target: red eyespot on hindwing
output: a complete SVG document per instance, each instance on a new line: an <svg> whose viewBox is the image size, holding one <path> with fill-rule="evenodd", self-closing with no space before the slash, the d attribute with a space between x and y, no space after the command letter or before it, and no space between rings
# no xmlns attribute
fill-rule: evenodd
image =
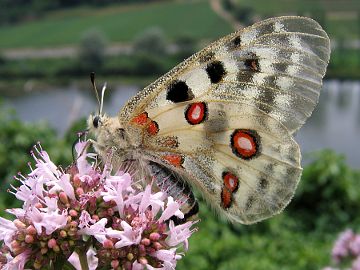
<svg viewBox="0 0 360 270"><path fill-rule="evenodd" d="M224 185L229 191L234 192L238 189L239 182L238 177L233 174L230 172L224 172L223 175L223 179Z"/></svg>
<svg viewBox="0 0 360 270"><path fill-rule="evenodd" d="M260 137L257 133L257 132L253 130L241 129L236 129L232 134L230 140L230 145L234 154L239 157L246 160L250 159L254 157L260 153Z"/></svg>
<svg viewBox="0 0 360 270"><path fill-rule="evenodd" d="M233 200L233 195L237 190L239 186L239 181L237 176L230 172L226 171L222 173L223 185L221 195L221 204L224 209L228 209L232 204Z"/></svg>
<svg viewBox="0 0 360 270"><path fill-rule="evenodd" d="M222 206L224 209L228 209L231 206L232 202L232 194L227 188L223 188L221 194L221 202Z"/></svg>
<svg viewBox="0 0 360 270"><path fill-rule="evenodd" d="M202 123L206 118L207 116L207 106L205 102L196 102L198 103L193 103L188 106L185 111L185 118L189 124L194 125Z"/></svg>

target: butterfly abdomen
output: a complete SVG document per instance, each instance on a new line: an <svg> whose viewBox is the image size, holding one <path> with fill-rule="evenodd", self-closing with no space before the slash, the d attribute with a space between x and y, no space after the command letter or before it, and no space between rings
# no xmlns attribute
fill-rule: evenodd
<svg viewBox="0 0 360 270"><path fill-rule="evenodd" d="M199 210L199 206L197 201L194 195L189 186L178 174L162 165L151 161L149 161L150 174L152 179L156 185L161 191L166 193L168 196L172 196L174 199L176 201L182 205L181 209L184 214L184 218L182 219L175 217L172 218L175 224L180 224L184 222L193 216L197 214Z"/></svg>

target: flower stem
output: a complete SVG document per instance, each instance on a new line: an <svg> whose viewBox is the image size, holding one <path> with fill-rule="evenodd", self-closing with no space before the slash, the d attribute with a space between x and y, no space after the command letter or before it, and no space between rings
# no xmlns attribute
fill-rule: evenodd
<svg viewBox="0 0 360 270"><path fill-rule="evenodd" d="M79 257L80 264L81 268L81 270L89 270L89 268L87 260L86 250L82 249L77 249L76 251Z"/></svg>

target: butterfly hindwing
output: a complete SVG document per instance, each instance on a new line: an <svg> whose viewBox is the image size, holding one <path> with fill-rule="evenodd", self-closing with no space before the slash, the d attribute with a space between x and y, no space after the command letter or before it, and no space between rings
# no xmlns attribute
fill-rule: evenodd
<svg viewBox="0 0 360 270"><path fill-rule="evenodd" d="M292 136L311 114L317 102L330 51L328 37L319 25L311 19L299 17L280 17L266 20L222 38L186 60L142 91L127 103L119 114L119 120L131 136L142 136L142 144L139 146L145 158L156 161L173 170L199 189L210 204L231 220L244 223L252 223L274 215L285 207L293 195L301 174L299 148Z"/></svg>
<svg viewBox="0 0 360 270"><path fill-rule="evenodd" d="M163 130L159 124L159 130L156 136L145 135L149 137L144 141L144 148L149 150L160 160L170 156L180 156L181 164L168 160L164 161L170 166L186 175L197 188L201 190L204 196L215 209L224 211L225 215L231 220L246 223L251 223L270 216L278 212L285 207L293 195L296 186L301 172L300 163L300 154L298 146L284 126L280 123L263 112L252 106L235 102L221 101L204 102L206 110L205 120L197 124L188 123L186 112L194 103L187 102L173 106L163 107L162 113L158 108L149 111L149 116L153 121L163 123L168 118L172 119L176 117L178 121L171 121ZM238 180L236 186L232 191L226 184L226 175L231 175ZM169 145L171 141L177 142Z"/></svg>

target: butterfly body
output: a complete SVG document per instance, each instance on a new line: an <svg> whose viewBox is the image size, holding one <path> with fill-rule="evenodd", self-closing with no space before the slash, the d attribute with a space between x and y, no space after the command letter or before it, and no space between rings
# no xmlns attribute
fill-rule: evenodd
<svg viewBox="0 0 360 270"><path fill-rule="evenodd" d="M288 203L293 195L301 174L299 147L293 138L294 134L311 114L317 102L330 51L328 37L319 25L311 19L299 17L280 17L266 20L220 39L185 61L140 92L125 105L116 119L100 116L100 125L95 128L93 115L89 120L89 127L95 133L97 150L104 158L108 149L115 149L115 165L132 162L143 179L156 178L156 171L166 174L180 197L189 193L189 213L195 206L189 186L197 188L211 206L230 220L247 224L256 222L280 212ZM165 189L159 182L160 189Z"/></svg>

